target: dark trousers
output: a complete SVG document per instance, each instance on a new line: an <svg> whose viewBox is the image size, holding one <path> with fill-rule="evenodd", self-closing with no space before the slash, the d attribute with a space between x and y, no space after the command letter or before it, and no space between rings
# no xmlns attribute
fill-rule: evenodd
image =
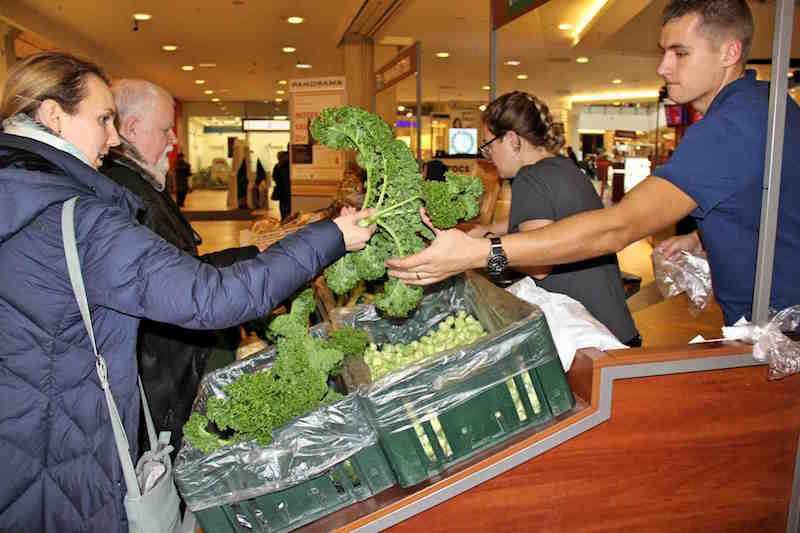
<svg viewBox="0 0 800 533"><path fill-rule="evenodd" d="M176 202L179 207L184 207L186 196L188 195L188 191L177 191L176 194Z"/></svg>
<svg viewBox="0 0 800 533"><path fill-rule="evenodd" d="M281 217L281 219L286 219L291 213L291 197L279 200L279 206Z"/></svg>

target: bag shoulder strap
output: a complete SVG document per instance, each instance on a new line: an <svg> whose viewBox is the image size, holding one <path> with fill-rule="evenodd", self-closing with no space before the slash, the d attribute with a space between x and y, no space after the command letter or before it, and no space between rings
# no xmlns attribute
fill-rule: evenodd
<svg viewBox="0 0 800 533"><path fill-rule="evenodd" d="M133 497L140 497L140 490L130 452L129 443L118 411L110 389L105 361L97 348L81 268L76 239L74 219L75 207L78 197L76 196L64 202L62 209L62 237L70 281L95 356L97 373L106 398L117 450L120 459L128 493ZM155 450L157 441L151 417L145 402L144 391L139 380L140 393L145 406L144 413L147 423L148 432L151 444L151 449Z"/></svg>

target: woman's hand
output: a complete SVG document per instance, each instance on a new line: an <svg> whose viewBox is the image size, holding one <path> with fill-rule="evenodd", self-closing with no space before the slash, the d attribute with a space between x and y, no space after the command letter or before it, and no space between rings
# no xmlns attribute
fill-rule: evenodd
<svg viewBox="0 0 800 533"><path fill-rule="evenodd" d="M685 250L691 253L696 254L704 250L697 231L695 231L689 234L677 236L667 239L659 244L655 249L662 253L665 258L673 258L681 252Z"/></svg>
<svg viewBox="0 0 800 533"><path fill-rule="evenodd" d="M363 219L371 216L375 213L375 209L368 209L360 211L353 207L346 206L341 209L340 216L333 220L337 225L342 233L347 252L363 249L372 236L376 229L376 224L365 227L358 226L358 222Z"/></svg>
<svg viewBox="0 0 800 533"><path fill-rule="evenodd" d="M490 253L490 244L488 240L471 237L460 230L452 229L444 231L435 229L422 208L421 215L423 220L436 235L435 240L424 250L412 256L387 260L386 265L390 276L398 278L411 285L427 285L435 283L475 267L475 263L483 264Z"/></svg>

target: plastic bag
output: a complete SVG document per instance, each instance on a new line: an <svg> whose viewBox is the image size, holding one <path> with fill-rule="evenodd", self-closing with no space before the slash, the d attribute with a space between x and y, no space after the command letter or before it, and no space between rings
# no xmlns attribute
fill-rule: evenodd
<svg viewBox="0 0 800 533"><path fill-rule="evenodd" d="M542 311L499 288L477 274L468 273L433 287L414 314L406 320L396 321L381 317L372 304L335 309L330 319L335 326L344 325L367 329L373 342L378 344L403 342L408 343L418 339L450 314L463 310L475 317L488 334L470 345L443 351L398 370L374 382L361 384L357 392L371 420L379 430L398 432L411 428L475 397L523 372L553 362L560 367L560 361Z"/></svg>
<svg viewBox="0 0 800 533"><path fill-rule="evenodd" d="M685 292L690 301L689 311L695 316L704 310L713 295L713 290L709 265L705 251L695 254L685 250L680 252L675 258L667 258L659 250L654 250L652 256L655 280L660 292L664 298L669 298Z"/></svg>
<svg viewBox="0 0 800 533"><path fill-rule="evenodd" d="M577 349L591 347L603 350L629 348L617 339L604 324L599 321L579 302L566 295L550 292L536 285L533 279L526 277L510 286L506 290L518 297L541 308L544 313L565 371L569 370Z"/></svg>
<svg viewBox="0 0 800 533"><path fill-rule="evenodd" d="M354 395L350 395L341 401L321 407L296 419L273 431L273 442L267 446L260 446L253 441L241 442L220 449L207 455L195 448L185 438L175 463L174 478L189 509L195 512L223 505L227 505L288 488L323 474L333 467L360 451L377 443L377 436ZM276 355L274 349L270 349L211 373L204 378L192 411L205 412L206 401L213 395L224 396L223 387L243 374L268 369L273 365ZM325 335L325 324L311 327L311 335Z"/></svg>
<svg viewBox="0 0 800 533"><path fill-rule="evenodd" d="M741 340L753 344L753 359L769 363L768 379L773 380L782 378L795 373L800 373L800 342L793 340L783 333L797 332L800 327L800 306L791 306L774 315L766 325L762 326L746 323L723 328L724 338Z"/></svg>

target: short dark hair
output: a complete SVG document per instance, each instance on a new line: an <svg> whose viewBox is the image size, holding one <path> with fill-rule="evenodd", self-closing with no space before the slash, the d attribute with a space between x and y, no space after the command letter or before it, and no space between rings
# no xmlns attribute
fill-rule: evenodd
<svg viewBox="0 0 800 533"><path fill-rule="evenodd" d="M489 104L482 115L482 120L491 133L497 136L501 136L508 132L513 131L530 142L535 146L540 146L553 153L557 152L564 144L564 137L563 130L555 123L547 105L541 100L535 96L522 91L514 91L500 96Z"/></svg>
<svg viewBox="0 0 800 533"><path fill-rule="evenodd" d="M741 63L745 63L749 54L752 43L754 31L754 24L752 14L746 0L671 0L663 10L660 24L665 25L675 19L694 13L701 18L701 30L711 39L717 42L723 37L731 36L741 41L742 45L742 54Z"/></svg>

